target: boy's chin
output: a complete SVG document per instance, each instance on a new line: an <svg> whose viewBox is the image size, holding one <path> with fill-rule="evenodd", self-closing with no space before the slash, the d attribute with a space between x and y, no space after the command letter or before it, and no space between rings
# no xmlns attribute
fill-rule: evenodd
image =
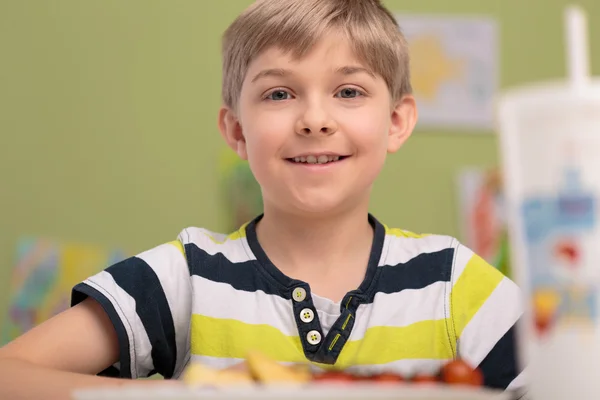
<svg viewBox="0 0 600 400"><path fill-rule="evenodd" d="M353 208L347 203L349 203L346 199L336 198L320 198L322 199L307 201L297 201L294 208L297 210L300 215L305 215L308 217L312 216L315 217L326 217L340 214L343 210L347 210Z"/></svg>
<svg viewBox="0 0 600 400"><path fill-rule="evenodd" d="M265 210L272 209L278 214L283 215L287 214L291 216L300 217L304 217L309 219L333 217L356 210L364 210L362 202L368 202L368 196L356 195L352 195L342 188L337 188L331 187L326 189L324 188L302 191L297 187L295 192L289 192L282 196L277 196L265 198Z"/></svg>

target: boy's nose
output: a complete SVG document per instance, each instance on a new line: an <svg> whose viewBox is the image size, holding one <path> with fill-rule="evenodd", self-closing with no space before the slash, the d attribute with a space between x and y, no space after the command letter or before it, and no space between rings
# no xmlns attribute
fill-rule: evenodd
<svg viewBox="0 0 600 400"><path fill-rule="evenodd" d="M336 131L331 127L327 126L323 126L319 129L312 129L308 127L301 128L300 130L296 130L298 134L309 135L316 133L320 133L325 135L329 135L334 133Z"/></svg>
<svg viewBox="0 0 600 400"><path fill-rule="evenodd" d="M298 119L296 123L296 133L302 135L312 135L316 134L331 135L337 131L337 125L333 119L320 107L312 107L311 109L307 109Z"/></svg>

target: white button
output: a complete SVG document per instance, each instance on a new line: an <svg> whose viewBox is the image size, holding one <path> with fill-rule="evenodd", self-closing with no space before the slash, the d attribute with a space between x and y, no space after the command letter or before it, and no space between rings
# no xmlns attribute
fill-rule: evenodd
<svg viewBox="0 0 600 400"><path fill-rule="evenodd" d="M321 341L321 333L315 330L311 330L313 331L308 332L307 337L307 341L312 345L316 345L320 343Z"/></svg>
<svg viewBox="0 0 600 400"><path fill-rule="evenodd" d="M303 322L308 323L310 323L314 318L314 313L311 309L307 308L304 308L300 313L300 318Z"/></svg>
<svg viewBox="0 0 600 400"><path fill-rule="evenodd" d="M293 300L299 302L303 301L306 297L306 291L304 288L300 287L297 288L293 290Z"/></svg>

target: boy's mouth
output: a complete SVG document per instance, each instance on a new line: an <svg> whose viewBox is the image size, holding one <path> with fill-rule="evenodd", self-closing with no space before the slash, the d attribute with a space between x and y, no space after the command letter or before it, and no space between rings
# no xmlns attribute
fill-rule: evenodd
<svg viewBox="0 0 600 400"><path fill-rule="evenodd" d="M306 156L300 156L292 158L287 158L286 160L293 163L297 163L302 164L302 163L311 164L325 164L340 161L348 157L349 156L329 155L318 155L320 156L312 155Z"/></svg>

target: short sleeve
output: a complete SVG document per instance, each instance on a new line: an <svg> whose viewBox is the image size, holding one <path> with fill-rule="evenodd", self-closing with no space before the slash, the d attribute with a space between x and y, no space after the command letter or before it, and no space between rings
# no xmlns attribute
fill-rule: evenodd
<svg viewBox="0 0 600 400"><path fill-rule="evenodd" d="M517 324L521 317L523 305L520 291L516 284L465 246L458 245L455 255L452 276L452 288L450 298L450 305L458 356L473 366L479 367L484 376L484 384L491 388L522 390L524 385L524 375L517 351L517 341L516 332Z"/></svg>
<svg viewBox="0 0 600 400"><path fill-rule="evenodd" d="M119 361L100 375L135 379L146 377L158 373L168 379L179 376L190 356L189 335L192 296L191 281L183 247L179 240L162 245L116 264L76 285L72 292L72 305L78 304L89 296L99 302L108 315L116 330L119 343Z"/></svg>

